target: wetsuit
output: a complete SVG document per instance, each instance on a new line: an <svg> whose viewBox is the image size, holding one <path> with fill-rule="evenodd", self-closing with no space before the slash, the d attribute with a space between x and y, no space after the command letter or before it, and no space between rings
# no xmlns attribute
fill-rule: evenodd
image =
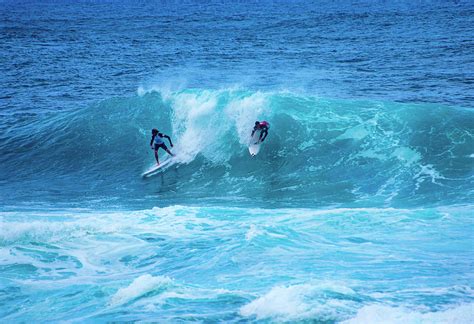
<svg viewBox="0 0 474 324"><path fill-rule="evenodd" d="M163 135L162 133L158 133L154 138L154 148L156 152L160 147L166 151L168 150L168 148L164 142L163 139Z"/></svg>

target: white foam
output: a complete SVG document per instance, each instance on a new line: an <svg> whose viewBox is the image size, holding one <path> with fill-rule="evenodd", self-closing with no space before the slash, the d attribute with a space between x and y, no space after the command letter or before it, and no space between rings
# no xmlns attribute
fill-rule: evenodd
<svg viewBox="0 0 474 324"><path fill-rule="evenodd" d="M222 227L231 220L223 218L226 212L230 210L241 215L267 215L268 210L256 208L251 209L243 208L222 208L214 207L209 209L203 208L175 205L162 208L154 208L147 210L133 211L93 213L87 212L65 211L59 214L64 221L57 221L55 216L49 217L47 213L38 215L32 212L30 217L43 220L16 221L20 216L24 217L26 213L0 213L0 243L7 244L13 244L20 241L38 241L52 243L57 242L74 241L78 238L107 234L122 235L128 236L132 234L143 233L151 233L168 237L188 237L200 232L204 226ZM318 216L351 213L358 213L375 214L386 213L395 214L416 212L416 209L372 208L339 208L314 210L301 208L297 210L300 222ZM273 220L277 221L294 220L295 209L283 209L271 210ZM246 235L249 239L261 234L264 227L257 223L253 222ZM210 217L199 217L198 215L202 210ZM271 235L265 231L265 235Z"/></svg>
<svg viewBox="0 0 474 324"><path fill-rule="evenodd" d="M264 116L265 108L267 104L266 96L263 93L257 92L250 96L231 101L224 110L228 118L233 121L238 135L239 141L242 145L248 145L250 138L250 134L256 120L262 119L268 119L268 116Z"/></svg>
<svg viewBox="0 0 474 324"><path fill-rule="evenodd" d="M272 288L270 292L246 305L240 309L240 314L243 316L250 316L254 315L257 319L272 318L274 317L293 318L299 314L306 313L309 309L309 305L306 304L304 300L305 295L309 293L312 287L308 285L295 285L297 286L282 287L280 286Z"/></svg>
<svg viewBox="0 0 474 324"><path fill-rule="evenodd" d="M177 157L182 162L189 162L193 160L198 153L202 152L205 148L214 144L213 141L216 132L223 131L222 124L218 122L216 115L214 112L218 103L218 99L215 94L208 91L198 93L181 93L174 96L171 103L173 111L173 123L174 127L173 132L176 138L176 151L180 153Z"/></svg>
<svg viewBox="0 0 474 324"><path fill-rule="evenodd" d="M368 130L366 129L365 125L357 125L347 130L342 134L337 137L336 140L351 139L357 140L361 140L370 134Z"/></svg>
<svg viewBox="0 0 474 324"><path fill-rule="evenodd" d="M431 312L424 313L415 311L411 311L405 308L398 308L376 305L366 306L359 310L357 314L354 318L344 321L345 324L368 323L386 323L384 324L399 323L435 324L437 323L455 324L474 323L474 304L471 303L454 307L445 311Z"/></svg>
<svg viewBox="0 0 474 324"><path fill-rule="evenodd" d="M176 93L170 97L170 104L173 111L173 133L176 138L178 158L182 162L187 163L193 160L197 154L202 154L208 159L215 162L226 162L234 153L231 149L231 143L237 141L243 145L247 145L254 122L263 113L266 102L266 95L258 92L247 96L243 95L235 95L234 90L224 89L226 90L212 91L186 92Z"/></svg>
<svg viewBox="0 0 474 324"><path fill-rule="evenodd" d="M269 113L266 109L268 105L267 99L271 94L262 92L248 93L238 89L229 88L216 90L176 90L181 87L175 84L169 85L158 84L137 89L138 95L142 96L150 92L159 92L170 107L173 128L172 134L176 144L173 150L176 154L176 159L181 163L190 163L199 153L214 162L221 163L230 159L235 152L231 151L231 144L237 141L242 145L247 146L250 138L250 133L256 120L263 119L269 119Z"/></svg>
<svg viewBox="0 0 474 324"><path fill-rule="evenodd" d="M31 221L29 222L0 222L0 243L5 244L11 244L20 241L45 241L49 242L60 241L66 237L71 238L77 238L86 235L88 228L81 226L75 222L71 223L67 222L49 222Z"/></svg>
<svg viewBox="0 0 474 324"><path fill-rule="evenodd" d="M393 155L395 157L409 165L419 161L421 157L420 153L413 149L406 147L398 147L398 148L394 150Z"/></svg>
<svg viewBox="0 0 474 324"><path fill-rule="evenodd" d="M428 179L432 182L430 183L436 184L441 186L443 185L439 182L436 181L442 179L447 179L439 173L434 167L433 165L429 164L427 165L421 165L421 169L420 170L414 177L416 181L416 189L418 190L423 182L427 179Z"/></svg>
<svg viewBox="0 0 474 324"><path fill-rule="evenodd" d="M257 236L262 234L263 232L263 231L259 229L253 224L251 224L249 229L247 232L245 237L248 242Z"/></svg>
<svg viewBox="0 0 474 324"><path fill-rule="evenodd" d="M345 295L352 295L355 293L351 288L330 282L310 282L312 283L289 286L280 286L274 287L266 294L254 300L240 309L240 314L247 317L254 316L258 319L272 319L280 321L287 321L318 317L329 319L334 318L335 308L345 307L345 304L352 301L328 299L328 293L337 293Z"/></svg>
<svg viewBox="0 0 474 324"><path fill-rule="evenodd" d="M173 281L168 277L164 276L160 276L154 277L148 274L141 276L137 278L128 286L124 288L119 289L112 297L110 302L110 306L115 306L124 304L132 300L158 289L163 288L169 285Z"/></svg>
<svg viewBox="0 0 474 324"><path fill-rule="evenodd" d="M356 155L357 157L366 158L376 159L382 161L383 161L387 159L387 156L373 149L369 149L361 152Z"/></svg>
<svg viewBox="0 0 474 324"><path fill-rule="evenodd" d="M25 213L0 213L0 244L14 244L18 242L38 241L52 243L56 242L63 243L69 241L74 241L78 238L88 237L94 240L94 236L112 234L115 238L124 235L128 237L132 234L143 233L152 233L169 237L186 237L201 231L203 225L208 226L211 222L213 226L220 226L227 222L216 219L197 217L197 213L202 209L193 207L186 207L177 205L161 208L153 208L148 210L134 211L126 211L94 213L65 211L59 215L66 221L56 221L54 217L49 217L47 213L43 215L30 214L33 217L42 218L42 220L28 221L8 221L8 219L18 219L20 215L25 217ZM188 227L190 223L194 227Z"/></svg>

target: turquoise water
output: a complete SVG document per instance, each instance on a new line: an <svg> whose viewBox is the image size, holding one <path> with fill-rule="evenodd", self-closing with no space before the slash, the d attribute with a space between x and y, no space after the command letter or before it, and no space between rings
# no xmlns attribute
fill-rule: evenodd
<svg viewBox="0 0 474 324"><path fill-rule="evenodd" d="M468 323L474 321L473 254L474 145L473 84L474 59L472 31L474 8L470 2L377 3L368 1L347 2L237 2L134 4L123 2L6 2L0 3L1 85L0 110L0 318L5 322L107 322L114 321L175 322ZM149 145L151 129L156 127L173 138L178 163L161 174L145 179L140 175L155 163ZM249 156L246 146L254 121L266 119L272 125L268 137L255 159Z"/></svg>

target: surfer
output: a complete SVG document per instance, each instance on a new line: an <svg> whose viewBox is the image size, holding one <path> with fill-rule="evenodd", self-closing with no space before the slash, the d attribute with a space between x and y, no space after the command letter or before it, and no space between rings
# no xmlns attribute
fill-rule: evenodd
<svg viewBox="0 0 474 324"><path fill-rule="evenodd" d="M270 126L270 125L267 121L263 121L261 122L257 121L256 120L255 125L251 134L251 136L252 138L256 131L260 131L260 134L258 142L254 143L256 144L264 141L268 134L268 130Z"/></svg>
<svg viewBox="0 0 474 324"><path fill-rule="evenodd" d="M161 133L156 129L152 129L152 136L150 144L151 148L154 149L156 161L159 166L158 149L160 148L164 149L166 152L172 156L174 156L174 155L168 148L165 144L163 138L167 138L169 142L171 147L173 147L173 145L170 137Z"/></svg>

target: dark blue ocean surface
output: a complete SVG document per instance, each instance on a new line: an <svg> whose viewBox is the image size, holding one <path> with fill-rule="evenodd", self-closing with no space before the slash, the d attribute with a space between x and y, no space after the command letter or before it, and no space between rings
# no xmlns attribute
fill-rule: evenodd
<svg viewBox="0 0 474 324"><path fill-rule="evenodd" d="M474 44L472 28L474 24L474 6L472 2L438 1L419 1L398 3L362 1L333 1L319 2L303 1L211 2L206 4L196 1L149 3L139 1L133 4L116 1L81 2L57 1L43 3L7 1L1 4L2 91L2 108L26 111L74 109L98 100L118 96L130 96L139 85L165 81L176 87L219 88L238 85L254 90L271 90L288 89L331 98L359 98L411 102L425 102L473 107L474 61L472 55Z"/></svg>
<svg viewBox="0 0 474 324"><path fill-rule="evenodd" d="M282 322L369 322L466 323L474 321L473 307L474 115L474 4L470 1L215 1L151 2L99 1L0 1L0 319L9 322L75 321L80 322L135 321ZM172 137L177 164L147 179L140 175L155 163L149 141L154 126ZM249 137L255 120L266 120L271 124L269 135L256 158L248 154Z"/></svg>

